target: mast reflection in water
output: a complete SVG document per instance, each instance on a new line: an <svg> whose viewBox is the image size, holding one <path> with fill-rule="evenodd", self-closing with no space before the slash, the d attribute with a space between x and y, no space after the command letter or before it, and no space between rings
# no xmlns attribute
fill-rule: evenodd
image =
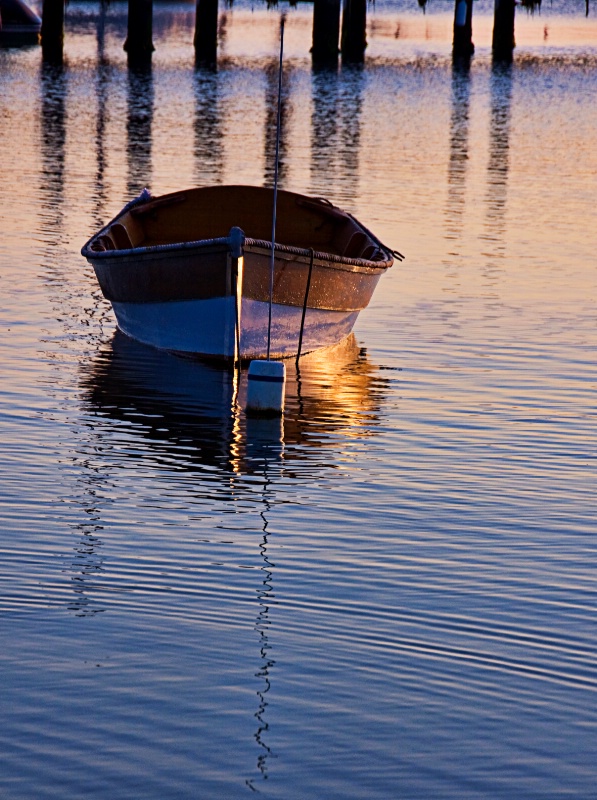
<svg viewBox="0 0 597 800"><path fill-rule="evenodd" d="M265 718L266 710L269 704L266 696L271 688L271 672L276 662L272 657L270 652L272 648L269 638L269 630L272 622L269 617L270 607L275 604L275 596L273 588L273 572L275 565L268 558L268 520L266 515L270 508L268 497L269 482L266 465L264 470L263 503L264 509L259 513L263 521L263 538L259 545L263 563L261 570L263 578L262 586L258 589L258 597L259 609L255 624L255 629L259 636L259 641L261 665L255 676L263 682L262 688L257 691L259 703L255 716L258 721L258 728L254 736L260 750L257 760L257 766L261 777L264 781L268 776L268 768L267 761L273 754L265 735L269 730L269 725ZM255 792L255 780L249 778L246 783Z"/></svg>

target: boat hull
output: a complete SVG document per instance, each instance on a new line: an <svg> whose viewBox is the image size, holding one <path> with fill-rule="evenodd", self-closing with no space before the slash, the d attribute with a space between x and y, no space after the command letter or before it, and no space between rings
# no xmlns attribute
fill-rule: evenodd
<svg viewBox="0 0 597 800"><path fill-rule="evenodd" d="M246 244L242 259L232 259L227 243L200 247L141 253L94 261L95 272L105 297L111 301L119 329L134 339L161 349L209 358L250 359L263 357L267 352L267 335L269 316L269 278L271 267L271 249ZM270 354L277 358L291 357L297 353L300 339L302 353L335 344L351 332L361 309L367 305L381 274L381 270L335 264L308 256L280 251L275 257ZM241 335L237 339L237 316Z"/></svg>

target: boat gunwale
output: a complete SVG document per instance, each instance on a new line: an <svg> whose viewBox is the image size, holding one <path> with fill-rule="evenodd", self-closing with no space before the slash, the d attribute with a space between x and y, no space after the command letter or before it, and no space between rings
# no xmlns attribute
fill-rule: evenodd
<svg viewBox="0 0 597 800"><path fill-rule="evenodd" d="M126 257L135 256L166 254L183 250L204 249L212 247L223 247L230 248L230 237L223 237L133 248L96 251L91 248L92 243L106 232L122 216L122 212L95 235L88 240L81 250L81 254L90 261L97 259L118 261ZM350 266L360 268L352 271L359 271L370 270L382 272L391 267L393 263L393 257L380 261L374 261L367 259L345 257L330 252L313 250L275 243L275 252L311 259L311 253L318 262L329 262L317 265L325 268L340 269L344 266ZM242 249L254 247L264 249L271 253L271 241L246 237ZM390 250L360 224L355 220L361 229L374 239L380 248L386 255L390 255Z"/></svg>

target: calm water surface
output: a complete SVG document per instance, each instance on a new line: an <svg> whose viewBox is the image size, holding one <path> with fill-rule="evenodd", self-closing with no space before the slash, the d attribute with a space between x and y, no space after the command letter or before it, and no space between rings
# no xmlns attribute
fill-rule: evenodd
<svg viewBox="0 0 597 800"><path fill-rule="evenodd" d="M491 9L476 3L475 55L469 72L451 68L451 9L381 4L371 13L366 67L313 73L309 60L311 6L288 10L281 167L283 187L329 198L351 211L408 260L391 268L348 342L290 368L284 422L247 421L242 410L244 374L237 404L228 372L143 348L116 332L113 316L79 250L88 236L146 184L157 194L196 184L272 181L278 12L241 4L221 12L218 72L193 70L191 5L156 5L153 70L128 72L124 52L125 4L113 3L102 20L95 3L69 3L65 67L42 66L38 48L0 51L0 491L0 796L15 798L242 798L256 792L281 800L320 798L595 798L597 781L596 467L597 19L582 3L518 16L516 60L510 68L490 63Z"/></svg>

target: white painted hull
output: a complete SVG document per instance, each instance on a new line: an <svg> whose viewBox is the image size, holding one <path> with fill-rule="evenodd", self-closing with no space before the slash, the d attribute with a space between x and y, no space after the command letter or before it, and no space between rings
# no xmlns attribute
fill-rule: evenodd
<svg viewBox="0 0 597 800"><path fill-rule="evenodd" d="M160 349L173 352L195 354L210 358L235 359L235 302L233 297L157 303L112 303L120 330L132 338ZM358 316L359 311L335 311L307 308L301 351L305 353L335 344L350 333ZM269 305L265 302L244 298L242 302L241 319L240 354L241 359L263 358L266 354ZM303 308L278 304L272 306L272 323L270 353L275 359L296 356Z"/></svg>

